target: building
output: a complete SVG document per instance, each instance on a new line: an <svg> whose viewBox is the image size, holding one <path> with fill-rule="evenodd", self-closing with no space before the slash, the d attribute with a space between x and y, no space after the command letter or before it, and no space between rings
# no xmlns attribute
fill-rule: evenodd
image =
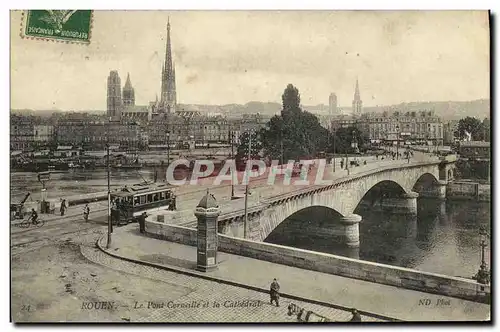
<svg viewBox="0 0 500 332"><path fill-rule="evenodd" d="M53 125L41 124L37 124L33 126L34 134L33 138L37 146L47 146L53 142L54 138L54 127Z"/></svg>
<svg viewBox="0 0 500 332"><path fill-rule="evenodd" d="M391 113L387 112L380 114L365 114L359 119L360 124L372 140L381 140L390 141L403 140L421 144L425 144L442 145L443 141L443 124L440 118L434 114L434 111L419 111L405 112L400 110L396 110Z"/></svg>
<svg viewBox="0 0 500 332"><path fill-rule="evenodd" d="M331 122L331 130L335 131L339 129L340 128L346 128L352 126L357 126L358 124L358 119L351 115L339 114L335 116L334 116Z"/></svg>
<svg viewBox="0 0 500 332"><path fill-rule="evenodd" d="M123 99L122 97L123 106L135 106L135 92L133 87L132 86L130 78L130 74L127 74L127 79L124 87L123 88Z"/></svg>
<svg viewBox="0 0 500 332"><path fill-rule="evenodd" d="M359 117L354 116L338 115L332 121L332 130L344 127L355 126L367 134L372 141L379 141L394 142L398 140L409 141L415 143L429 145L427 144L439 145L443 145L443 124L438 116L435 115L433 111L406 112L399 110L393 110L392 114L386 111L382 113L367 113L363 114Z"/></svg>
<svg viewBox="0 0 500 332"><path fill-rule="evenodd" d="M459 143L459 154L461 158L480 159L490 159L491 150L490 146L490 142L478 141L464 141Z"/></svg>
<svg viewBox="0 0 500 332"><path fill-rule="evenodd" d="M140 126L137 123L123 120L119 122L117 121L109 121L101 119L88 118L86 119L66 119L59 122L57 128L57 143L66 146L79 147L90 150L95 149L104 149L107 143L114 145L118 145L124 149L138 149L141 138Z"/></svg>
<svg viewBox="0 0 500 332"><path fill-rule="evenodd" d="M121 118L122 103L121 82L119 75L117 71L114 70L110 72L107 81L107 116L115 121L119 121Z"/></svg>
<svg viewBox="0 0 500 332"><path fill-rule="evenodd" d="M454 133L458 130L458 125L459 121L457 120L453 120L443 124L443 141L445 145L449 145L454 143L455 142L457 138Z"/></svg>
<svg viewBox="0 0 500 332"><path fill-rule="evenodd" d="M353 116L360 116L362 113L362 101L360 95L358 80L359 79L356 79L356 83L354 97L352 103L352 111Z"/></svg>
<svg viewBox="0 0 500 332"><path fill-rule="evenodd" d="M152 105L148 106L128 105L130 106L124 106L124 107L121 113L121 121L134 121L141 124L144 124L152 120L153 109Z"/></svg>
<svg viewBox="0 0 500 332"><path fill-rule="evenodd" d="M22 116L12 115L10 121L10 146L11 150L16 150L29 151L46 147L54 143L54 126L48 123L48 121L40 117L32 116Z"/></svg>
<svg viewBox="0 0 500 332"><path fill-rule="evenodd" d="M335 93L331 93L329 97L329 115L331 118L336 115L337 115L337 97Z"/></svg>
<svg viewBox="0 0 500 332"><path fill-rule="evenodd" d="M172 53L171 49L170 28L170 23L168 19L167 26L167 37L166 48L165 61L162 67L161 98L160 102L161 108L165 113L173 113L176 111L177 103L176 93L175 72L175 64L173 64Z"/></svg>

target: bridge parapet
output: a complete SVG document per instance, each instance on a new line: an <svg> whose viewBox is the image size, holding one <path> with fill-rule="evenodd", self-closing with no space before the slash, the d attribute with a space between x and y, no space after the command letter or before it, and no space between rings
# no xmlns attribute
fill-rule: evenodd
<svg viewBox="0 0 500 332"><path fill-rule="evenodd" d="M377 184L383 182L392 182L395 189L398 185L406 195L401 196L394 206L403 212L416 211L417 200L413 188L418 179L424 174L429 173L434 177L434 188L423 194L422 197L440 197L446 194L446 180L440 180L443 161L438 158L433 158L432 160L407 162L403 161L381 163L369 169L357 168L356 171L346 176L340 176L348 172L336 172L339 176L329 180L329 184L310 185L265 199L249 206L248 211L248 237L257 241L262 241L284 220L294 213L312 206L323 206L335 211L342 217L346 217L352 214L366 193ZM219 229L221 233L239 237L243 234L245 214L242 200L232 202L226 206L221 206L222 213L219 218ZM196 221L194 217L190 221L179 224L188 227L196 227ZM348 229L344 229L346 239L354 226ZM388 199L387 204L392 203Z"/></svg>

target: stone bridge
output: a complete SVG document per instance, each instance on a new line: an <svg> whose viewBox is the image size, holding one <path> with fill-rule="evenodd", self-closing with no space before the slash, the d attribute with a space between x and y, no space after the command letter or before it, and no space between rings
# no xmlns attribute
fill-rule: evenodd
<svg viewBox="0 0 500 332"><path fill-rule="evenodd" d="M248 218L245 225L244 209L221 214L218 220L220 233L243 238L245 233L247 238L257 241L263 241L285 220L295 214L312 207L324 207L331 211L332 219L330 228L335 235L340 235L344 244L348 247L359 247L359 223L362 219L360 215L354 213L359 204L368 200L368 204L377 203L379 207L389 207L397 213L416 213L417 205L417 197L430 197L446 199L446 186L449 180L453 180L455 165L454 160L442 159L438 160L385 166L333 180L332 184L326 185L307 186L301 189L268 199L248 209ZM188 226L195 226L194 222Z"/></svg>

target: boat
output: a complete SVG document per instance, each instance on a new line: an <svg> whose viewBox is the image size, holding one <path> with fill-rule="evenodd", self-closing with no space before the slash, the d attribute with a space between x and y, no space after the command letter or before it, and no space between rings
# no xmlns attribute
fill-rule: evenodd
<svg viewBox="0 0 500 332"><path fill-rule="evenodd" d="M118 164L116 165L115 165L110 166L114 169L141 169L143 168L142 164Z"/></svg>

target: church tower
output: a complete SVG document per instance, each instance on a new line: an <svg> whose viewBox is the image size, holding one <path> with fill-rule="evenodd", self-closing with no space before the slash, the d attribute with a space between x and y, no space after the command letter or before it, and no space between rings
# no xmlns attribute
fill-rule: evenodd
<svg viewBox="0 0 500 332"><path fill-rule="evenodd" d="M135 106L135 93L131 83L130 76L131 75L127 74L127 79L124 87L123 88L123 105L126 106Z"/></svg>
<svg viewBox="0 0 500 332"><path fill-rule="evenodd" d="M175 112L176 108L176 94L175 73L175 69L173 63L171 48L170 29L170 24L168 19L167 26L167 35L166 50L165 61L162 67L161 99L160 102L161 108L167 113L171 113Z"/></svg>
<svg viewBox="0 0 500 332"><path fill-rule="evenodd" d="M360 93L359 88L358 79L356 79L356 84L354 96L352 103L352 107L353 115L357 116L361 115L362 109L362 101L360 97Z"/></svg>
<svg viewBox="0 0 500 332"><path fill-rule="evenodd" d="M111 118L111 119L115 121L119 121L121 117L122 102L121 93L121 81L117 71L111 71L108 77L107 82L107 116Z"/></svg>

